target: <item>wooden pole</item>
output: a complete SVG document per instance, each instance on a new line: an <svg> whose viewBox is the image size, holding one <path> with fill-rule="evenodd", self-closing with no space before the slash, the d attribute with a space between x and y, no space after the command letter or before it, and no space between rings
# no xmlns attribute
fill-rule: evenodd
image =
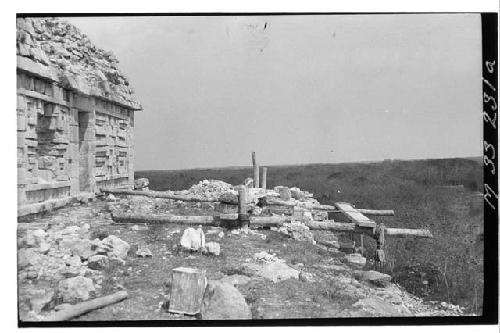
<svg viewBox="0 0 500 333"><path fill-rule="evenodd" d="M369 215L384 216L393 216L395 215L394 210L382 210L364 209L355 209L359 212L363 214Z"/></svg>
<svg viewBox="0 0 500 333"><path fill-rule="evenodd" d="M312 210L317 210L338 213L352 213L356 212L369 215L388 216L394 216L394 210L383 210L363 209L339 210L336 206L328 205L312 205ZM264 203L267 205L287 206L289 207L300 206L300 202L288 202L274 197L266 196L264 199Z"/></svg>
<svg viewBox="0 0 500 333"><path fill-rule="evenodd" d="M292 220L292 216L249 216L247 211L246 205L240 205L237 214L221 214L218 216L191 216L161 215L137 214L133 213L113 212L111 215L113 221L117 223L130 223L135 224L148 223L153 224L170 223L202 225L211 225L215 226L219 225L219 220L236 220L243 216L243 221L248 220L251 225L264 227L267 226L279 226ZM323 221L316 221L304 220L305 225L314 230L344 231L348 231L365 234L378 239L379 237L377 231L374 235L370 228L363 228L357 227L355 223L340 223L329 220ZM410 229L388 228L384 228L386 236L395 237L433 238L431 232L426 229Z"/></svg>
<svg viewBox="0 0 500 333"><path fill-rule="evenodd" d="M363 240L364 235L362 234L360 234L360 239L361 253L362 257L364 254L364 238Z"/></svg>
<svg viewBox="0 0 500 333"><path fill-rule="evenodd" d="M128 297L127 291L121 291L114 294L98 298L88 301L83 302L73 305L68 305L63 309L44 318L43 321L64 321L79 316L88 312L111 304L116 303Z"/></svg>
<svg viewBox="0 0 500 333"><path fill-rule="evenodd" d="M104 193L116 194L121 195L134 195L151 197L156 198L162 198L182 201L201 202L219 202L219 199L205 198L201 198L190 196L176 195L163 192L159 191L135 191L129 190L107 189L100 190Z"/></svg>
<svg viewBox="0 0 500 333"><path fill-rule="evenodd" d="M377 268L378 271L383 272L385 267L385 253L384 249L385 245L385 225L382 223L380 223L375 230L377 246L375 259Z"/></svg>
<svg viewBox="0 0 500 333"><path fill-rule="evenodd" d="M386 236L397 237L410 238L408 237L429 238L433 238L432 234L429 230L425 229L412 229L390 228L386 228L385 230L385 234Z"/></svg>
<svg viewBox="0 0 500 333"><path fill-rule="evenodd" d="M256 162L256 157L255 152L252 152L252 160L254 177L254 188L259 188L259 168L257 163Z"/></svg>
<svg viewBox="0 0 500 333"><path fill-rule="evenodd" d="M351 223L342 223L330 221L309 221L305 223L310 229L315 230L341 231L355 231L355 224Z"/></svg>
<svg viewBox="0 0 500 333"><path fill-rule="evenodd" d="M249 221L249 217L247 205L246 203L247 199L246 187L240 187L238 190L238 218L240 223L240 227L243 226L247 225L248 226Z"/></svg>
<svg viewBox="0 0 500 333"><path fill-rule="evenodd" d="M214 216L190 216L168 215L160 215L138 214L131 213L113 212L111 215L112 220L118 223L127 223L136 224L145 223L154 224L169 223L205 225L215 225L216 223Z"/></svg>
<svg viewBox="0 0 500 333"><path fill-rule="evenodd" d="M262 178L261 187L264 189L268 188L267 187L267 167L263 167L262 170Z"/></svg>

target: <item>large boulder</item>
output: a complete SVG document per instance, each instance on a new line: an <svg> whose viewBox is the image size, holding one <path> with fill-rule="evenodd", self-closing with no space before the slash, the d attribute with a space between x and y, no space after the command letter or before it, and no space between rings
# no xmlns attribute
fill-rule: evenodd
<svg viewBox="0 0 500 333"><path fill-rule="evenodd" d="M205 236L201 227L197 228L199 229L189 228L185 229L180 241L180 245L187 250L197 251L205 247Z"/></svg>
<svg viewBox="0 0 500 333"><path fill-rule="evenodd" d="M122 260L124 260L127 258L127 254L130 248L130 246L128 243L113 235L111 235L101 241L101 243L103 247L107 247L111 249L111 251L108 255L116 257Z"/></svg>
<svg viewBox="0 0 500 333"><path fill-rule="evenodd" d="M67 302L84 301L90 299L90 292L95 292L95 288L93 283L91 279L81 276L77 276L59 282L58 288L60 297L62 296L63 302Z"/></svg>
<svg viewBox="0 0 500 333"><path fill-rule="evenodd" d="M252 319L251 312L242 295L234 286L228 283L220 282L209 282L205 291L201 311L201 318L204 320L217 320L240 319Z"/></svg>

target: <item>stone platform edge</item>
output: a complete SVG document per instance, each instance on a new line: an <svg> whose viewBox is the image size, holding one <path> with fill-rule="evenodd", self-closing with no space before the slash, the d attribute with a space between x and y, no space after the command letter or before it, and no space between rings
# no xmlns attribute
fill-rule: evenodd
<svg viewBox="0 0 500 333"><path fill-rule="evenodd" d="M56 209L61 208L72 203L81 202L88 202L88 200L95 198L95 193L88 192L84 192L78 194L78 195L55 199L48 200L43 202L24 205L18 207L18 217L23 216L44 212L48 212Z"/></svg>

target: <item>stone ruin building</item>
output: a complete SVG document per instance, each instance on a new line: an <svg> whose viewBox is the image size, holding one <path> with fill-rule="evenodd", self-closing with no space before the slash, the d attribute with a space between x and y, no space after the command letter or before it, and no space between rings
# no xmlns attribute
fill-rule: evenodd
<svg viewBox="0 0 500 333"><path fill-rule="evenodd" d="M55 18L18 18L16 23L17 67L17 123L18 215L24 215L50 209L91 195L102 188L134 185L134 147L133 142L134 112L143 109L135 97L127 79L117 68L118 61L112 54L94 46L86 36L73 26Z"/></svg>

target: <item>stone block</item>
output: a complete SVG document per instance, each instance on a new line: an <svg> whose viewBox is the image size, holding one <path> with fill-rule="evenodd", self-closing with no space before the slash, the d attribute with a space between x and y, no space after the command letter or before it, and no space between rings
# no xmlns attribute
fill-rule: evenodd
<svg viewBox="0 0 500 333"><path fill-rule="evenodd" d="M56 129L59 131L63 131L67 129L67 124L65 120L64 120L62 116L60 116L56 118Z"/></svg>
<svg viewBox="0 0 500 333"><path fill-rule="evenodd" d="M36 132L34 128L30 127L26 129L28 130L24 132L25 134L25 139L37 140L38 137Z"/></svg>
<svg viewBox="0 0 500 333"><path fill-rule="evenodd" d="M39 169L38 172L38 177L45 181L49 182L53 181L53 172L50 170L43 170Z"/></svg>
<svg viewBox="0 0 500 333"><path fill-rule="evenodd" d="M70 121L69 120L70 125L74 125L78 126L78 110L74 108L71 108L69 113L69 117Z"/></svg>
<svg viewBox="0 0 500 333"><path fill-rule="evenodd" d="M23 111L19 111L18 109L17 116L17 131L25 131L26 129L26 117Z"/></svg>
<svg viewBox="0 0 500 333"><path fill-rule="evenodd" d="M70 125L69 134L69 136L70 142L77 143L79 142L79 128L78 126Z"/></svg>
<svg viewBox="0 0 500 333"><path fill-rule="evenodd" d="M36 126L38 122L38 118L35 112L29 112L26 117L27 121L27 124L32 126Z"/></svg>
<svg viewBox="0 0 500 333"><path fill-rule="evenodd" d="M172 282L169 312L194 315L200 312L207 281L205 276L205 272L194 268L183 267L179 267L172 270Z"/></svg>
<svg viewBox="0 0 500 333"><path fill-rule="evenodd" d="M38 141L36 139L30 138L25 138L26 146L29 147L34 148L38 146Z"/></svg>
<svg viewBox="0 0 500 333"><path fill-rule="evenodd" d="M23 167L19 168L18 167L17 174L17 183L21 185L23 185L27 184L27 173L25 168Z"/></svg>
<svg viewBox="0 0 500 333"><path fill-rule="evenodd" d="M59 86L55 84L52 85L52 90L54 99L58 100L59 101L63 101L63 91L62 87Z"/></svg>
<svg viewBox="0 0 500 333"><path fill-rule="evenodd" d="M25 204L27 202L25 185L23 184L18 184L17 195L18 202L18 206Z"/></svg>
<svg viewBox="0 0 500 333"><path fill-rule="evenodd" d="M17 95L17 106L16 106L18 110L26 110L27 106L26 104L26 100L24 96L22 95Z"/></svg>
<svg viewBox="0 0 500 333"><path fill-rule="evenodd" d="M70 143L70 141L67 135L63 134L65 133L56 132L54 135L53 143L58 144L62 144L66 145Z"/></svg>
<svg viewBox="0 0 500 333"><path fill-rule="evenodd" d="M18 132L17 135L17 147L20 148L25 148L25 133L23 132Z"/></svg>

